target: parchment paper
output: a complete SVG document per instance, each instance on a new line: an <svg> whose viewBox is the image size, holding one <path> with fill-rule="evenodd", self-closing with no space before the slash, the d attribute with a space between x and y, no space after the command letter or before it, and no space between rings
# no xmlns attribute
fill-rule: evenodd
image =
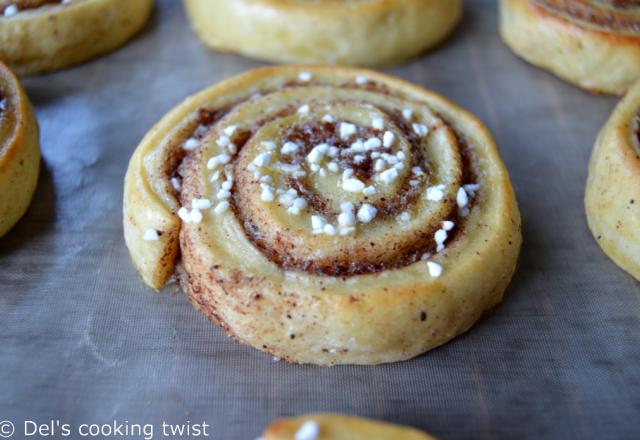
<svg viewBox="0 0 640 440"><path fill-rule="evenodd" d="M25 420L71 424L125 422L155 425L154 438L161 438L161 423L208 423L210 439L253 439L274 418L314 411L338 411L416 426L445 439L557 438L640 438L640 285L606 258L587 230L583 207L587 163L596 134L617 102L615 98L592 96L524 63L509 52L498 37L495 1L467 0L464 20L452 39L435 51L403 65L382 69L441 93L479 116L494 133L514 182L524 222L524 243L519 269L503 303L468 334L414 361L376 367L332 367L291 366L230 340L190 306L182 293L152 293L143 286L129 260L123 239L121 211L123 180L130 155L146 131L185 96L261 63L206 49L189 30L181 1L161 0L144 32L121 50L79 67L23 81L41 124L44 164L35 200L26 216L0 243L0 420L13 421L19 439Z"/></svg>

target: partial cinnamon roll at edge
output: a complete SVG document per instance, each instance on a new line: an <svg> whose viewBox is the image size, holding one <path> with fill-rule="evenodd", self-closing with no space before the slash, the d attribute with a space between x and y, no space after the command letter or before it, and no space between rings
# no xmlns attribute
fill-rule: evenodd
<svg viewBox="0 0 640 440"><path fill-rule="evenodd" d="M357 417L328 413L316 413L297 417L286 418L274 421L266 430L261 437L265 440L298 440L302 439L329 440L368 440L372 439L381 440L435 440L432 436L413 428Z"/></svg>
<svg viewBox="0 0 640 440"><path fill-rule="evenodd" d="M5 235L25 213L31 201L37 185L40 163L39 130L38 124L30 103L17 79L7 67L0 62L0 237Z"/></svg>
<svg viewBox="0 0 640 440"><path fill-rule="evenodd" d="M373 0L363 1L343 0L325 1L293 0L184 0L185 8L192 28L205 44L217 50L237 52L250 57L275 62L286 63L333 64L363 66L373 66L400 62L435 46L444 40L453 30L458 23L462 14L463 2L459 0Z"/></svg>
<svg viewBox="0 0 640 440"><path fill-rule="evenodd" d="M63 68L83 62L121 46L143 27L149 17L153 4L152 0L0 0L0 58L19 74L35 74Z"/></svg>
<svg viewBox="0 0 640 440"><path fill-rule="evenodd" d="M503 40L517 54L530 63L548 70L565 80L591 92L622 95L640 78L640 4L634 1L593 0L500 0L500 29Z"/></svg>
<svg viewBox="0 0 640 440"><path fill-rule="evenodd" d="M371 364L409 359L466 331L483 313L499 303L514 270L521 242L519 213L509 178L489 133L475 118L439 96L398 79L370 71L342 68L294 66L258 69L223 82L192 97L168 114L149 132L132 157L125 183L124 206L125 236L134 264L150 287L162 288L180 258L180 281L192 304L236 339L291 362L322 364L350 363Z"/></svg>
<svg viewBox="0 0 640 440"><path fill-rule="evenodd" d="M617 106L609 120L602 129L596 141L590 162L586 191L585 204L589 226L597 242L606 254L619 266L640 281L640 83L631 89L622 101Z"/></svg>

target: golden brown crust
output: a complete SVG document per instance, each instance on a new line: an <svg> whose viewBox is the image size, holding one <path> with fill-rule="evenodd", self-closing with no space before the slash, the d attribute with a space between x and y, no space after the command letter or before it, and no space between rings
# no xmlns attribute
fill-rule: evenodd
<svg viewBox="0 0 640 440"><path fill-rule="evenodd" d="M39 129L35 115L25 94L16 77L11 73L7 67L0 63L0 118L0 237L6 234L23 215L26 211L35 191L39 172L40 157L39 142Z"/></svg>
<svg viewBox="0 0 640 440"><path fill-rule="evenodd" d="M514 52L532 64L546 69L563 79L591 92L619 95L624 94L640 76L640 5L607 5L589 0L500 0L500 29L503 40Z"/></svg>
<svg viewBox="0 0 640 440"><path fill-rule="evenodd" d="M587 215L589 226L598 243L607 255L617 264L640 281L640 151L638 147L638 122L640 118L640 84L633 87L619 104L597 138L590 162L585 201Z"/></svg>
<svg viewBox="0 0 640 440"><path fill-rule="evenodd" d="M356 417L327 413L316 413L293 418L280 419L271 424L265 431L262 438L266 440L294 440L301 437L301 433L297 438L295 434L306 428L302 428L307 424L306 432L310 430L317 433L316 440L435 440L435 438L423 432L407 427ZM310 435L305 438L313 437Z"/></svg>
<svg viewBox="0 0 640 440"><path fill-rule="evenodd" d="M168 114L144 139L131 160L125 183L125 236L134 263L148 284L159 289L171 273L159 258L176 245L169 240L179 230L183 266L181 284L194 305L237 340L292 362L323 364L349 363L372 364L408 359L441 344L469 329L480 316L499 302L514 271L521 240L519 214L509 178L489 133L477 120L448 101L417 86L375 72L345 68L292 66L257 69L219 84L191 98ZM324 119L326 111L338 122L350 121L363 136L382 137L368 129L374 118L397 137L388 151L403 159L396 181L384 182L379 172L369 177L354 173L377 188L375 193L365 196L345 191L343 171L323 176L308 165L309 148L321 144L322 136L336 148L336 158L355 146L357 134L342 141L335 124ZM284 197L272 203L262 197L260 184L268 181L283 191L296 179L285 178L283 163L307 169L306 181L297 196L308 199L304 212L292 214ZM361 218L344 236L339 224L340 202L350 200L356 208L382 200L377 218L367 224ZM406 203L406 217L392 211L385 215L384 202L408 190L403 182L410 180L421 189L418 199ZM202 221L181 223L176 214L180 207L188 212L201 197L212 205L201 210ZM175 171L167 170L166 164L192 135L198 137L197 147L187 153ZM465 211L456 202L460 186L477 183L482 186ZM280 153L280 148L297 128L304 128L310 137L299 140L299 153ZM453 219L445 249L437 249L431 225L441 225ZM222 135L232 126L236 153L229 155L228 171L217 162L227 147ZM272 248L310 261L308 266L290 266L272 256ZM273 141L274 168L255 169L255 163ZM333 226L319 234L312 231L310 215L321 215ZM250 228L257 228L261 237L276 236L264 250L251 238ZM228 173L233 175L232 193L220 199L222 183ZM315 207L305 191L322 198L329 208ZM141 237L150 229L162 232L156 241L147 242ZM336 270L329 276L318 262L335 261ZM174 175L182 179L180 191L173 191L168 181ZM442 276L432 275L428 267L433 263L445 267ZM392 119L410 107L409 124ZM379 248L398 255L397 264L389 263ZM347 249L354 270L340 269ZM426 196L442 183L441 198L434 201ZM213 209L227 197L229 210L219 213ZM394 249L398 236L405 237L410 245ZM434 253L426 263L412 246L420 252ZM333 159L347 170L351 159ZM413 178L414 167L420 167L425 177ZM428 134L418 134L421 123L429 126ZM373 261L373 266L359 266L364 261ZM310 133L322 126L317 136Z"/></svg>
<svg viewBox="0 0 640 440"><path fill-rule="evenodd" d="M370 66L399 62L438 44L452 31L461 16L462 4L461 0L339 0L319 2L302 0L234 0L184 0L185 6L193 29L206 44L215 49L242 53L247 56L274 62L291 63L321 63Z"/></svg>
<svg viewBox="0 0 640 440"><path fill-rule="evenodd" d="M18 74L34 74L62 68L77 64L110 51L122 45L141 29L151 12L153 0L75 0L68 4L48 4L28 9L11 16L0 16L0 58L7 62Z"/></svg>

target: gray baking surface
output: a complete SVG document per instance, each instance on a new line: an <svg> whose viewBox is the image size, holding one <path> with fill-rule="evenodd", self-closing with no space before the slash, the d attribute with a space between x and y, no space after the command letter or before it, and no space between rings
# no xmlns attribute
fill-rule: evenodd
<svg viewBox="0 0 640 440"><path fill-rule="evenodd" d="M608 260L591 237L584 218L583 197L588 160L595 136L617 102L615 98L592 96L516 59L499 40L495 2L468 0L463 22L453 37L439 49L406 64L384 70L439 92L477 115L493 132L512 177L523 217L524 243L518 270L503 303L466 335L410 362L373 367L348 366L328 368L289 365L232 341L191 307L182 293L151 293L142 284L130 262L123 240L121 207L123 180L130 155L147 130L186 95L261 64L235 55L208 51L190 31L180 1L162 0L144 32L119 51L79 67L22 80L40 119L44 165L35 199L26 216L0 243L0 419L13 421L20 432L24 419L45 422L52 419L71 424L121 421L155 424L158 439L160 422L208 422L212 439L254 439L273 418L313 411L338 411L416 426L445 439L550 438L640 438L640 285Z"/></svg>

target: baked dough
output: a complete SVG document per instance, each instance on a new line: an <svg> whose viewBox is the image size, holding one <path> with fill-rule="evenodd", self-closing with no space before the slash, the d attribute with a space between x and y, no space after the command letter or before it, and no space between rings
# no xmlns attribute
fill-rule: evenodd
<svg viewBox="0 0 640 440"><path fill-rule="evenodd" d="M519 214L509 177L489 132L475 118L434 93L395 78L370 71L345 68L292 66L254 70L223 82L192 97L165 116L144 139L132 157L126 177L124 199L125 238L134 263L147 285L160 289L173 272L179 252L182 264L181 285L194 305L235 339L291 362L319 364L374 364L408 359L444 343L469 329L483 314L499 302L514 271L521 241Z"/></svg>
<svg viewBox="0 0 640 440"><path fill-rule="evenodd" d="M640 133L640 83L631 89L627 95L619 104L597 138L590 163L585 202L589 226L598 243L607 255L617 264L640 281L640 149L639 145Z"/></svg>
<svg viewBox="0 0 640 440"><path fill-rule="evenodd" d="M141 29L147 20L153 5L153 0L72 0L64 2L60 0L0 0L0 58L11 66L14 71L20 74L34 74L62 68L77 64L110 51L122 45Z"/></svg>
<svg viewBox="0 0 640 440"><path fill-rule="evenodd" d="M208 46L218 50L237 52L257 59L285 63L321 63L370 66L400 62L438 44L450 34L462 15L462 0L233 0L184 0L185 6L193 29Z"/></svg>
<svg viewBox="0 0 640 440"><path fill-rule="evenodd" d="M36 118L27 97L15 76L9 70L6 66L0 63L0 237L4 236L25 213L32 199L38 181L40 159L39 142L39 130Z"/></svg>
<svg viewBox="0 0 640 440"><path fill-rule="evenodd" d="M500 0L500 27L503 40L514 52L532 64L549 70L561 78L592 92L620 95L625 93L640 76L640 3L630 0Z"/></svg>
<svg viewBox="0 0 640 440"><path fill-rule="evenodd" d="M361 418L336 414L318 413L295 418L289 418L276 421L266 429L262 437L265 440L435 440L433 437L415 429Z"/></svg>

